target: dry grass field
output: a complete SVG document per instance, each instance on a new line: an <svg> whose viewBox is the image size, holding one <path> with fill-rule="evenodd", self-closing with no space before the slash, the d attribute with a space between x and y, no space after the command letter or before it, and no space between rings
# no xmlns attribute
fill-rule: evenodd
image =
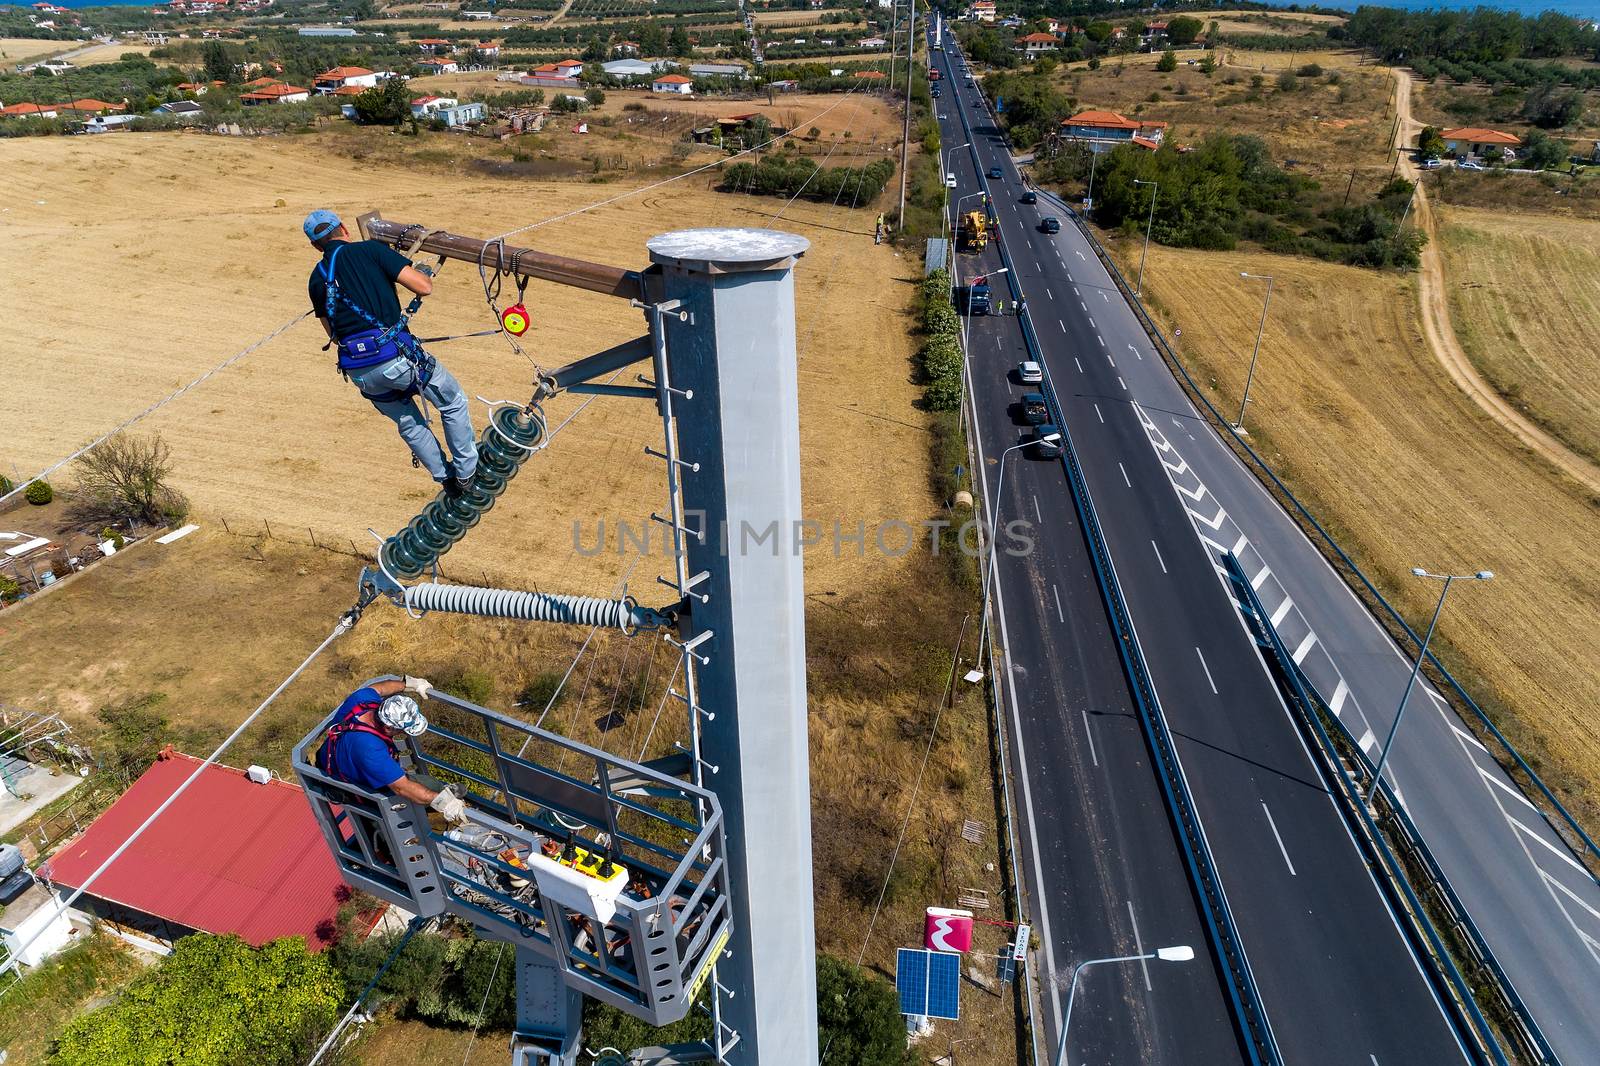
<svg viewBox="0 0 1600 1066"><path fill-rule="evenodd" d="M1426 618L1432 591L1407 576L1411 566L1489 568L1503 578L1482 594L1454 606L1439 623L1445 657L1479 699L1498 710L1510 736L1591 821L1600 813L1600 741L1591 710L1600 699L1600 677L1594 670L1594 639L1600 620L1600 504L1527 453L1455 388L1422 342L1413 279L1295 258L1247 253L1207 253L1152 246L1145 284L1167 325L1183 329L1183 356L1216 402L1237 405L1260 311L1260 292L1238 283L1240 270L1275 275L1278 281L1251 396L1254 442L1412 622ZM1138 256L1132 244L1123 249L1124 264Z"/></svg>
<svg viewBox="0 0 1600 1066"><path fill-rule="evenodd" d="M155 46L139 43L119 41L111 44L104 44L82 53L71 60L78 68L94 64L103 64L116 62L122 55L131 53L146 56L150 54Z"/></svg>
<svg viewBox="0 0 1600 1066"><path fill-rule="evenodd" d="M1600 461L1600 350L1595 339L1600 333L1600 293L1594 282L1600 274L1600 222L1500 211L1446 208L1440 214L1454 330L1476 367L1497 390L1567 446L1593 460Z"/></svg>
<svg viewBox="0 0 1600 1066"><path fill-rule="evenodd" d="M0 37L0 60L7 66L28 62L37 58L69 50L79 46L77 42L62 40Z"/></svg>
<svg viewBox="0 0 1600 1066"><path fill-rule="evenodd" d="M487 235L625 192L625 185L499 180L349 161L321 136L252 140L155 135L10 141L17 191L0 231L37 271L0 277L0 303L33 309L9 320L0 348L17 395L34 398L7 423L0 469L36 470L302 311L312 256L298 230L305 210L322 205ZM202 531L169 546L145 544L0 617L0 690L8 703L57 709L93 737L96 709L159 693L171 740L204 751L294 668L352 601L358 561L304 543L371 543L364 530L393 531L431 494L392 431L332 370L313 323L303 323L146 421L174 446L177 484L192 496ZM929 420L914 407L906 305L921 262L871 244L871 212L796 203L774 220L784 201L713 193L706 174L520 236L544 250L639 267L647 235L688 225L776 225L802 232L814 243L797 271L805 513L827 525L920 519L941 511L928 486ZM947 565L918 552L898 559L819 548L806 557L819 946L854 959L894 842L963 623ZM531 460L485 521L443 561L447 579L606 595L623 581L647 603L664 557L583 556L572 547L575 522L591 542L596 521L640 523L664 502L661 467L642 453L660 432L649 404L601 397ZM506 707L559 677L582 643L584 632L441 616L416 622L381 604L302 676L227 755L285 769L290 746L360 679L393 669L419 673ZM918 808L866 962L883 971L897 945L918 940L921 908L974 886L999 898L993 816L982 693L969 687L943 716ZM597 635L546 725L625 753L657 753L684 733L670 708L651 732L671 669L670 650L659 639ZM547 367L638 335L638 313L608 299L538 282L527 291L536 326L523 343ZM438 348L473 395L525 397L532 365L495 337ZM476 271L450 264L417 324L429 335L484 328L488 320ZM969 1017L949 1035L986 1037L967 1057L983 1066L1012 1062L1008 1001L968 990ZM59 298L47 281L94 271L100 302L92 320ZM469 1034L428 1034L437 1061L462 1058ZM984 848L960 840L963 818L991 826ZM564 397L546 407L555 423L579 406ZM404 1029L378 1045L415 1044ZM484 1034L477 1044L504 1047L501 1034Z"/></svg>
<svg viewBox="0 0 1600 1066"><path fill-rule="evenodd" d="M1321 78L1302 78L1295 92L1278 91L1269 73L1258 90L1251 87L1251 77L1259 75L1258 58L1269 53L1239 52L1208 76L1185 64L1169 74L1156 71L1152 62L1131 63L1119 70L1120 59L1106 62L1097 72L1078 66L1057 75L1057 85L1083 108L1108 109L1130 116L1168 121L1167 141L1178 144L1192 143L1213 132L1258 135L1266 140L1276 161L1321 180L1326 187L1342 191L1353 167L1357 170L1356 191L1370 195L1387 178L1392 155L1385 149L1392 115L1389 103L1392 82L1384 68L1347 69Z"/></svg>

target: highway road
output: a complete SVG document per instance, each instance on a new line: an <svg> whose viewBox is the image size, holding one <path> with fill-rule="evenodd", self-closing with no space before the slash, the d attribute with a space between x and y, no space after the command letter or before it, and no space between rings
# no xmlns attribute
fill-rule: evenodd
<svg viewBox="0 0 1600 1066"><path fill-rule="evenodd" d="M1127 307L1070 224L1053 238L1037 231L1043 208L1019 204L1019 176L971 86L962 82L952 54L934 54L948 72L940 109L944 143L959 146L970 138L957 108L967 109L978 164L1002 168L992 190L1001 233L1017 268L1046 366L1060 397L1136 628L1283 1058L1289 1063L1449 1063L1467 1060L1429 981L1390 914L1213 567L1182 495L1169 481L1174 452L1210 435L1188 406ZM1118 741L1147 775L1102 606L1088 571L1060 464L1035 461L1014 453L999 502L1002 518L1034 518L1042 533L1032 554L999 563L1002 633L1014 685L1013 728L1028 880L1045 938L1046 988L1062 988L1073 964L1101 952L1086 937L1079 911L1112 894L1068 852L1069 875L1041 860L1084 799L1068 794L1088 788L1113 795L1147 786L1121 762L1104 771L1094 761ZM1194 1006L1163 1001L1176 979L1197 977L1174 964L1151 965L1152 987L1087 985L1107 976L1091 970L1074 1011L1069 1061L1212 1062L1180 1044L1135 1058L1105 1050L1133 1006L1166 1025L1204 1026ZM1024 351L1015 317L971 318L969 375L984 464L993 493L1000 449L1023 438L1006 413L1022 389L1010 372ZM967 151L952 152L956 203L983 187ZM1104 823L1092 827L1100 850L1120 861L1151 837L1107 834ZM1001 267L995 248L959 259L962 278ZM1140 917L1145 948L1167 939ZM1170 825L1159 840L1171 849Z"/></svg>

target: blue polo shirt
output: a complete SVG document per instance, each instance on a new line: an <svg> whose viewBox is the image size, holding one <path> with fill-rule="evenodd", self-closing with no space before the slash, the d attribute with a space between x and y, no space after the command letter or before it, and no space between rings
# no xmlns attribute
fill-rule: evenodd
<svg viewBox="0 0 1600 1066"><path fill-rule="evenodd" d="M391 744L383 738L361 730L350 730L341 734L334 743L331 764L322 767L337 778L370 791L378 791L386 788L404 776L404 770L395 758ZM356 690L339 706L335 723L359 716L367 710L381 705L383 698L371 686Z"/></svg>

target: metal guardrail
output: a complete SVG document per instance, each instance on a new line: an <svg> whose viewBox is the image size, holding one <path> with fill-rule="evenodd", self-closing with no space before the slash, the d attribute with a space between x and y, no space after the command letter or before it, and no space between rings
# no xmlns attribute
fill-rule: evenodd
<svg viewBox="0 0 1600 1066"><path fill-rule="evenodd" d="M1431 978L1442 1001L1449 1004L1458 1035L1479 1053L1479 1061L1508 1066L1508 1062L1472 991L1381 827L1381 819L1393 820L1397 830L1395 844L1428 873L1431 888L1462 940L1472 947L1475 963L1489 968L1498 983L1506 1013L1516 1018L1523 1031L1507 1034L1518 1038L1532 1062L1559 1062L1510 986L1386 779L1379 781L1370 807L1363 799L1361 781L1370 789L1375 768L1339 718L1333 715L1282 641L1236 557L1230 551L1223 558L1237 602L1257 644L1272 654L1270 664L1301 729L1324 758L1322 767L1342 815L1392 903L1402 929L1417 950L1433 959ZM1336 743L1325 727L1331 720L1344 743Z"/></svg>
<svg viewBox="0 0 1600 1066"><path fill-rule="evenodd" d="M1046 369L1043 389L1063 436L1063 460L1079 520L1091 553L1097 583L1115 626L1119 653L1135 702L1142 729L1158 770L1157 778L1182 845L1186 870L1196 893L1214 955L1224 967L1230 1009L1252 1066L1277 1066L1282 1062L1207 842L1146 665L1055 390ZM958 108L978 182L986 194L988 187L964 108ZM1006 270L1007 286L1014 300L1023 295L1002 237L995 242ZM1018 317L1029 356L1043 363L1042 354L1026 311Z"/></svg>
<svg viewBox="0 0 1600 1066"><path fill-rule="evenodd" d="M1140 321L1143 328L1209 414L1218 430L1226 433L1321 540L1415 646L1422 644L1419 636L1318 520L1212 403L1187 370L1139 298L1077 210L1055 195L1041 189L1039 193L1055 201L1073 220ZM1600 848L1477 703L1430 649L1426 658L1462 704L1468 707L1518 770L1523 773L1580 843L1589 861L1600 864ZM1586 865L1588 874L1600 884L1600 875ZM1558 836L1565 837L1558 827L1552 826Z"/></svg>

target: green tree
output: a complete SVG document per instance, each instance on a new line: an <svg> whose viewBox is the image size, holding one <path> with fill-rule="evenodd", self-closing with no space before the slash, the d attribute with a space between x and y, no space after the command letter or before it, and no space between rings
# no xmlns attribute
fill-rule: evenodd
<svg viewBox="0 0 1600 1066"><path fill-rule="evenodd" d="M1424 126L1419 135L1418 147L1419 153L1423 159L1438 159L1447 153L1448 149L1446 143L1436 128L1432 126Z"/></svg>
<svg viewBox="0 0 1600 1066"><path fill-rule="evenodd" d="M1540 130L1536 129L1530 131L1524 139L1525 162L1529 168L1537 170L1549 169L1566 162L1570 154L1570 147L1566 142L1551 138Z"/></svg>
<svg viewBox="0 0 1600 1066"><path fill-rule="evenodd" d="M1167 31L1168 40L1175 45L1187 45L1193 43L1197 38L1202 28L1201 20L1188 16L1178 16L1169 20Z"/></svg>
<svg viewBox="0 0 1600 1066"><path fill-rule="evenodd" d="M602 89L598 87L592 87L585 91L585 97L591 105L599 106L604 103L606 96Z"/></svg>
<svg viewBox="0 0 1600 1066"><path fill-rule="evenodd" d="M904 1020L892 987L885 981L855 966L821 954L817 958L818 1042L829 1049L829 1066L909 1066L920 1061L920 1056L908 1047Z"/></svg>
<svg viewBox="0 0 1600 1066"><path fill-rule="evenodd" d="M309 953L302 938L282 938L255 950L235 935L217 936L201 933L180 939L167 959L126 986L112 1003L75 1019L61 1033L52 1062L58 1066L158 1066L179 1061L194 1066L226 1066L247 1061L254 1066L289 1066L304 1061L339 1015L342 987L327 958Z"/></svg>
<svg viewBox="0 0 1600 1066"><path fill-rule="evenodd" d="M54 499L55 493L53 488L48 482L41 480L35 480L27 485L24 491L24 499L30 504L37 506L43 506L49 504Z"/></svg>
<svg viewBox="0 0 1600 1066"><path fill-rule="evenodd" d="M1299 78L1294 72L1286 69L1278 75L1275 82L1277 89L1281 92L1289 93L1297 91L1299 87Z"/></svg>
<svg viewBox="0 0 1600 1066"><path fill-rule="evenodd" d="M405 78L393 77L384 80L354 97L352 101L358 121L363 124L399 126L412 117L410 103L410 94L407 89Z"/></svg>
<svg viewBox="0 0 1600 1066"><path fill-rule="evenodd" d="M1110 38L1113 32L1113 27L1111 23L1103 21L1096 21L1089 24L1085 30L1085 34L1089 40L1097 44L1102 44Z"/></svg>
<svg viewBox="0 0 1600 1066"><path fill-rule="evenodd" d="M189 505L187 499L168 483L172 468L170 449L160 434L138 435L119 432L73 462L77 488L71 494L73 511L79 517L97 522L117 521L127 519L148 523L159 523L187 516Z"/></svg>
<svg viewBox="0 0 1600 1066"><path fill-rule="evenodd" d="M688 57L691 53L691 47L687 31L682 25L674 27L669 36L667 50L674 57Z"/></svg>
<svg viewBox="0 0 1600 1066"><path fill-rule="evenodd" d="M1203 75L1210 76L1216 69L1216 63L1212 52L1208 52L1199 61L1198 68Z"/></svg>
<svg viewBox="0 0 1600 1066"><path fill-rule="evenodd" d="M1178 64L1175 52L1171 49L1167 49L1162 54L1156 65L1157 70L1164 73L1175 71Z"/></svg>
<svg viewBox="0 0 1600 1066"><path fill-rule="evenodd" d="M205 79L232 83L238 81L238 63L226 45L218 41L213 41L206 44L202 52Z"/></svg>
<svg viewBox="0 0 1600 1066"><path fill-rule="evenodd" d="M1583 115L1583 103L1580 95L1572 90L1558 90L1553 84L1547 83L1534 88L1526 97L1523 109L1524 116L1539 127L1547 129L1562 128L1576 123Z"/></svg>

